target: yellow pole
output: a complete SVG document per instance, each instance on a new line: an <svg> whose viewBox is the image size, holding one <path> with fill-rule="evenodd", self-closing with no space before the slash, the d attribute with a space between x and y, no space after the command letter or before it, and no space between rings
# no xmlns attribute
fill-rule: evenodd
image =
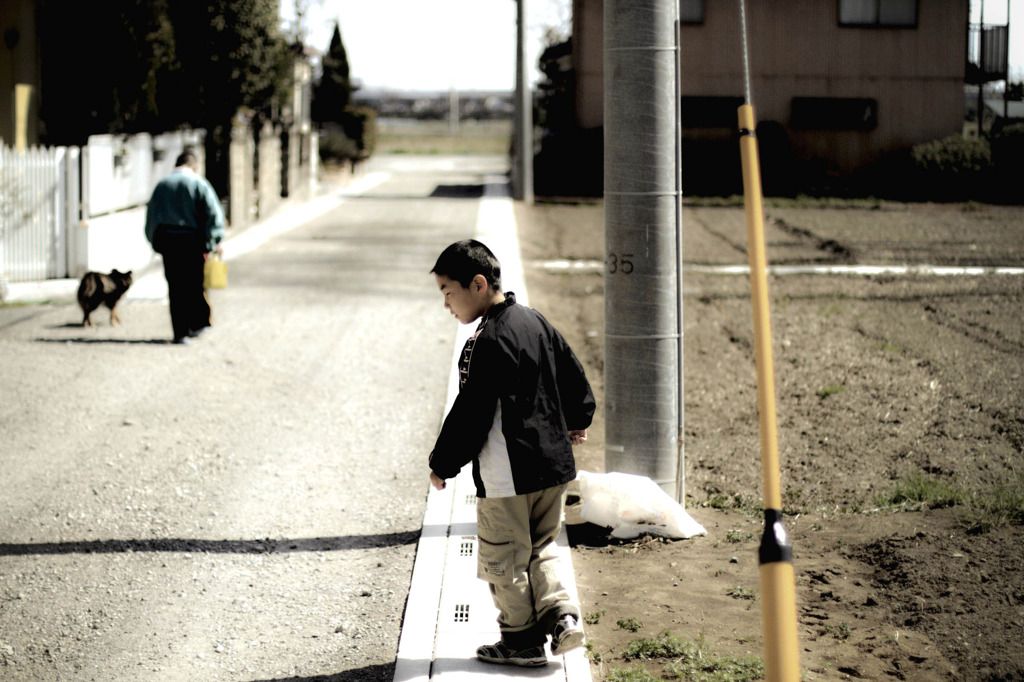
<svg viewBox="0 0 1024 682"><path fill-rule="evenodd" d="M765 515L765 525L759 552L759 571L762 600L762 620L766 677L769 682L798 682L800 678L795 595L795 580L791 548L782 523L782 500L780 483L771 335L767 285L767 274L763 227L763 212L758 154L755 136L755 121L753 107L745 103L739 109L740 146L744 187L751 286L754 318L760 433Z"/></svg>
<svg viewBox="0 0 1024 682"><path fill-rule="evenodd" d="M24 84L19 83L15 85L15 101L14 105L15 119L15 147L18 152L24 152L27 145L28 118L32 93L32 85Z"/></svg>

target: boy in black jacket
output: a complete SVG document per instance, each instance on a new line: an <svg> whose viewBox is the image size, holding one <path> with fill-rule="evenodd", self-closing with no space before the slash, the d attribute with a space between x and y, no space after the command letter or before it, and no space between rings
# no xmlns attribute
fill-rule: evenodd
<svg viewBox="0 0 1024 682"><path fill-rule="evenodd" d="M481 318L478 328L466 344L459 362L460 391L444 422L430 458L430 482L439 490L470 461L477 490L478 576L488 582L499 616L500 642L478 648L477 657L490 663L536 666L547 664L544 646L550 633L552 655L559 655L582 645L584 638L578 604L573 603L559 575L559 560L553 549L562 524L566 484L577 476L571 446L584 442L596 405L582 366L560 333L535 310L516 304L514 294L501 292L500 265L490 249L474 239L451 244L439 257L432 271L443 295L445 307L464 325Z"/></svg>

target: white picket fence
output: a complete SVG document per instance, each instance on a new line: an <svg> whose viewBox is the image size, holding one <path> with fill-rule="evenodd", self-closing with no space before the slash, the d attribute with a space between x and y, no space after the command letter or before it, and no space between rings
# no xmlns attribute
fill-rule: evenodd
<svg viewBox="0 0 1024 682"><path fill-rule="evenodd" d="M137 270L152 266L155 257L143 233L146 203L157 181L172 171L178 154L187 147L197 151L202 173L205 130L185 130L155 135L93 135L83 147L31 148L20 152L0 143L0 301L6 284L81 277L87 270ZM261 163L253 167L257 150L246 126L230 146L229 226L236 229L271 214L284 196L307 196L316 189L318 144L317 134L294 135L295 152L288 155L288 188L282 188L282 153L280 131L267 126L261 136L258 152Z"/></svg>
<svg viewBox="0 0 1024 682"><path fill-rule="evenodd" d="M69 228L79 222L79 149L75 147L30 148L20 152L0 144L0 281L17 282L67 277L69 272Z"/></svg>
<svg viewBox="0 0 1024 682"><path fill-rule="evenodd" d="M116 267L125 270L146 267L153 259L153 253L143 234L145 205L156 182L172 170L176 156L187 146L196 149L202 157L204 131L179 131L155 136L144 134L129 136L93 135L85 147L37 147L19 151L0 144L0 293L4 284L79 277L90 269L106 271Z"/></svg>

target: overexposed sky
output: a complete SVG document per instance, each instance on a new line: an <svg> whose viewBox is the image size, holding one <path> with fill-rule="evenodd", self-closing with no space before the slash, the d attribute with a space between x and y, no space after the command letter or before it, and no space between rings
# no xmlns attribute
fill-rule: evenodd
<svg viewBox="0 0 1024 682"><path fill-rule="evenodd" d="M474 89L512 90L515 80L517 0L298 0L307 9L304 24L307 45L326 52L336 20L339 24L354 78L361 80L363 87L420 90ZM566 34L570 31L571 0L527 0L528 50L527 58L533 83L540 79L536 67L546 29L557 26ZM1009 10L1010 26L1010 76L1015 82L1024 79L1024 0L984 0L985 23L1004 24ZM296 0L279 0L286 28L294 25ZM971 20L977 23L982 0L971 0Z"/></svg>
<svg viewBox="0 0 1024 682"><path fill-rule="evenodd" d="M302 0L307 7L305 20L306 44L322 52L328 49L335 22L339 23L353 78L359 79L366 88L380 87L415 90L446 90L453 86L459 89L512 90L515 82L517 0ZM534 83L539 77L536 68L546 27L561 25L568 31L571 0L527 0L528 58ZM281 0L281 18L290 26L295 17L295 0Z"/></svg>

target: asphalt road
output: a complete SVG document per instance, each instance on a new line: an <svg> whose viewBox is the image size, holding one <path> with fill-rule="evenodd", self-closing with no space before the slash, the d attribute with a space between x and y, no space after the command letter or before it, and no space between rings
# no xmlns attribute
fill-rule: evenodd
<svg viewBox="0 0 1024 682"><path fill-rule="evenodd" d="M166 300L146 293L163 278L156 272L122 308L123 326L110 328L103 308L94 315L100 326L83 330L75 303L0 308L0 675L3 680L390 680L428 486L425 459L440 422L456 329L428 272L438 252L451 241L474 235L480 203L473 187L506 168L503 159L394 158L369 164L379 183L317 218L278 231L230 261L229 288L211 292L216 327L189 346L172 346Z"/></svg>

